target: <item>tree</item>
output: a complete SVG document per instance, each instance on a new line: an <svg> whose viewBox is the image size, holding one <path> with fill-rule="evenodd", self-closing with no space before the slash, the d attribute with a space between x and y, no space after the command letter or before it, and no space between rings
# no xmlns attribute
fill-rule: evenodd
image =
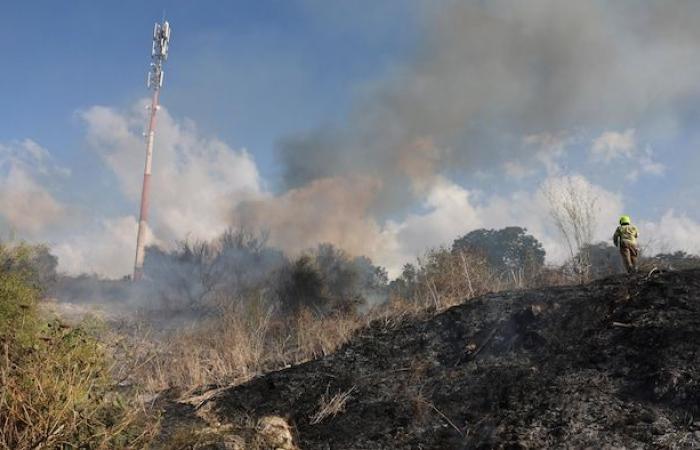
<svg viewBox="0 0 700 450"><path fill-rule="evenodd" d="M455 240L452 245L452 252L464 250L479 253L485 256L490 266L499 272L506 273L522 270L526 273L535 273L544 266L545 252L541 243L533 236L527 233L526 229L515 226L511 226L499 230L489 229L477 229Z"/></svg>
<svg viewBox="0 0 700 450"><path fill-rule="evenodd" d="M683 251L677 251L673 253L660 253L651 258L651 262L659 267L677 270L696 268L700 267L700 256L689 254Z"/></svg>
<svg viewBox="0 0 700 450"><path fill-rule="evenodd" d="M331 244L326 243L309 252L309 256L313 259L314 264L321 276L325 291L330 301L329 306L336 310L345 311L354 311L358 306L381 303L386 300L388 279L386 271L381 267L375 266L370 259L364 256L352 257L342 250L335 247Z"/></svg>
<svg viewBox="0 0 700 450"><path fill-rule="evenodd" d="M390 292L399 298L405 299L409 299L414 297L419 284L418 279L418 270L412 263L407 263L402 267L402 271L401 275L390 283L389 288Z"/></svg>
<svg viewBox="0 0 700 450"><path fill-rule="evenodd" d="M57 278L56 270L58 263L57 257L51 254L47 245L31 245L23 243L15 245L4 244L0 241L0 269L6 271L14 271L26 274L28 282L34 287L42 289L48 289L54 284Z"/></svg>
<svg viewBox="0 0 700 450"><path fill-rule="evenodd" d="M335 247L331 244L320 244L310 255L313 259L318 270L321 275L324 284L330 296L339 300L351 300L359 295L357 288L359 280L359 275L350 258L346 252Z"/></svg>
<svg viewBox="0 0 700 450"><path fill-rule="evenodd" d="M171 307L199 307L210 299L223 298L230 300L241 301L250 294L268 285L269 276L288 262L281 251L273 249L267 246L265 235L259 235L246 230L228 229L221 236L211 241L180 241L176 249L169 251L150 246L146 248L144 267L147 283L155 296Z"/></svg>
<svg viewBox="0 0 700 450"><path fill-rule="evenodd" d="M294 316L304 308L308 308L320 315L325 312L328 306L329 301L324 288L324 283L322 275L315 265L312 257L308 255L303 255L298 258L288 267L283 269L280 282L277 283L277 292L281 306L284 312Z"/></svg>

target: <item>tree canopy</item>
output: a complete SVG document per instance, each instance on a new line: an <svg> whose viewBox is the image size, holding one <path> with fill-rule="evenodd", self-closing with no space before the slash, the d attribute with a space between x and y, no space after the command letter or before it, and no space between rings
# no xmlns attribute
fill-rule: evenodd
<svg viewBox="0 0 700 450"><path fill-rule="evenodd" d="M483 254L494 269L502 271L508 271L517 269L532 270L538 270L544 265L545 253L541 243L524 228L515 226L510 226L499 230L489 229L478 229L470 232L454 241L452 247L452 251L467 250Z"/></svg>

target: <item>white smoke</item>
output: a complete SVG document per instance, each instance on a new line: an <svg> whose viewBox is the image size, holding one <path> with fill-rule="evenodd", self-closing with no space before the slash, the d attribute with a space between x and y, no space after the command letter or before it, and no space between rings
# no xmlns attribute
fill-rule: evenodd
<svg viewBox="0 0 700 450"><path fill-rule="evenodd" d="M444 244L474 228L522 225L542 241L551 260L558 261L565 255L549 222L548 206L536 186L540 181L561 182L570 162L585 164L569 153L572 145L583 145L592 162L609 171L618 160L626 163L621 179L664 174L666 169L643 136L676 128L686 104L698 100L700 71L700 3L684 0L657 2L627 2L536 0L437 2L426 8L425 37L413 58L364 90L342 122L280 139L279 157L283 167L283 192L275 195L268 192L250 153L201 134L192 122L174 119L165 108L159 111L153 174L151 241L166 245L187 237L210 239L232 224L270 232L271 243L293 253L326 240L354 254L366 254L395 274L401 265L430 246ZM19 144L31 162L18 163L3 149L0 202L4 221L37 237L64 220L79 221L76 232L51 237L62 256L61 267L71 271L94 270L110 275L130 272L144 156L143 131L147 113L145 100L126 111L97 105L82 112L88 146L114 175L131 210L120 209L107 217L74 217L66 212L91 206L62 203L48 178L60 178L44 152L31 145ZM617 215L623 211L623 195L577 174L581 187L595 192L601 202L595 238L607 241ZM671 210L657 222L647 222L645 233L660 234L667 225L673 246L682 241L692 243L696 222ZM498 180L483 178L479 189L462 186L496 170L530 183L509 194L497 191Z"/></svg>
<svg viewBox="0 0 700 450"><path fill-rule="evenodd" d="M134 216L97 219L95 224L75 234L67 234L51 246L51 250L59 259L59 270L72 274L79 274L83 273L96 274L111 278L119 278L129 274L134 263L135 251L135 239L137 228L137 222ZM151 244L157 243L149 229L146 236Z"/></svg>
<svg viewBox="0 0 700 450"><path fill-rule="evenodd" d="M642 221L639 226L640 230L640 239L648 248L648 253L682 251L700 256L700 223L688 217L686 214L670 209L664 213L662 217L657 221Z"/></svg>
<svg viewBox="0 0 700 450"><path fill-rule="evenodd" d="M255 162L245 149L236 151L220 140L202 137L191 121L176 122L165 107L158 111L158 121L154 153L151 201L152 214L150 224L155 236L164 241L180 240L189 234L202 239L210 239L220 234L228 225L229 212L239 201L261 197L263 193L260 177ZM91 150L98 154L118 178L122 191L127 198L136 204L140 198L145 145L141 134L146 120L145 99L129 111L124 112L97 106L84 111L81 115L87 126L87 141Z"/></svg>
<svg viewBox="0 0 700 450"><path fill-rule="evenodd" d="M636 180L640 175L645 174L659 176L664 174L666 170L666 166L656 160L652 148L648 146L641 148L637 140L636 131L633 127L622 132L608 131L603 132L600 136L594 139L592 145L590 152L594 161L606 164L622 161L627 172L626 179L632 181Z"/></svg>
<svg viewBox="0 0 700 450"><path fill-rule="evenodd" d="M59 257L59 270L71 273L96 273L111 277L120 277L130 273L134 258L138 203L140 198L145 146L141 133L146 120L143 100L126 112L97 105L80 113L87 127L86 138L89 149L97 154L118 180L121 191L132 211L115 210L97 214L91 206L58 200L52 192L72 175L70 171L58 165L47 150L30 140L0 145L0 216L19 237L48 242ZM175 121L163 107L159 112L153 169L150 225L147 235L147 245L156 244L167 247L185 238L208 239L216 237L229 226L230 211L240 201L258 198L265 195L255 162L246 150L234 150L220 140L202 137L192 123Z"/></svg>
<svg viewBox="0 0 700 450"><path fill-rule="evenodd" d="M6 145L0 144L0 215L14 232L18 231L31 236L38 236L49 227L57 224L65 218L66 209L43 184L48 179L52 177L64 177L70 175L67 170L58 166L52 159L48 151L32 140L27 139L20 142L13 142Z"/></svg>

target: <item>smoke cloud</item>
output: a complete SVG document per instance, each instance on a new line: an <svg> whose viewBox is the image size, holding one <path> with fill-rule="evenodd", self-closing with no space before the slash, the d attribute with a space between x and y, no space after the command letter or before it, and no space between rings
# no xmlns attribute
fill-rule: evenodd
<svg viewBox="0 0 700 450"><path fill-rule="evenodd" d="M545 177L555 181L566 173L564 160L570 156L608 167L619 161L637 160L627 178L664 173L663 156L644 144L652 136L673 133L700 92L700 3L689 0L648 2L620 1L499 0L434 2L424 6L423 38L412 59L363 87L343 120L279 139L277 153L282 175L274 194L266 186L250 153L202 135L191 121L177 121L163 108L159 113L154 158L151 243L171 243L182 238L213 239L231 225L269 232L269 243L293 254L327 241L355 255L366 254L396 274L400 266L430 246L444 244L474 228L522 225L541 240L551 258L561 254L554 231L548 226L547 205L535 185ZM134 209L95 219L77 235L65 234L55 238L62 268L97 271L109 275L128 274L132 260L144 145L142 135L147 113L145 100L127 111L97 105L79 113L87 128L87 145L116 177L120 191ZM0 147L0 205L5 222L38 235L66 218L73 205L63 203L42 171L61 172L39 146L28 141ZM580 182L597 192L604 203L596 236L607 240L606 222L622 211L623 196L582 177ZM495 189L505 180L531 180L529 187L506 194ZM695 223L670 211L660 222L669 225L675 217L692 228ZM580 155L569 155L578 145ZM679 228L673 234L685 240Z"/></svg>
<svg viewBox="0 0 700 450"><path fill-rule="evenodd" d="M69 171L56 165L47 150L31 140L27 139L21 142L14 142L7 145L0 144L0 217L15 231L19 230L31 236L36 236L47 228L60 222L64 219L66 211L64 207L44 185L47 179L54 176L61 177L69 175Z"/></svg>
<svg viewBox="0 0 700 450"><path fill-rule="evenodd" d="M176 122L164 107L158 113L159 123L154 152L154 171L152 177L151 213L146 238L147 244L170 248L178 241L192 237L196 239L212 239L221 234L229 225L231 205L244 199L256 198L263 195L260 178L255 163L245 150L235 151L221 141L202 137L192 122ZM53 250L59 258L61 270L70 273L95 273L112 277L120 277L130 273L134 258L137 215L129 214L110 217L94 217L89 221L74 224L74 230L53 238ZM126 112L97 105L84 111L80 115L87 127L86 141L90 150L96 153L116 177L122 193L136 209L141 191L144 146L142 132L146 118L147 101L143 100Z"/></svg>
<svg viewBox="0 0 700 450"><path fill-rule="evenodd" d="M519 158L525 149L517 144L523 136L584 128L594 130L665 119L698 92L700 30L694 25L700 17L700 4L688 1L646 3L586 1L577 2L500 0L493 2L441 3L430 12L426 44L415 61L368 89L343 124L331 130L325 128L289 138L280 143L280 155L286 166L285 180L288 187L300 187L312 180L358 172L383 178L386 192L393 182L403 184L407 179L424 178L456 165L462 171L471 172L510 158ZM419 140L433 145L413 145ZM421 171L410 170L420 165Z"/></svg>
<svg viewBox="0 0 700 450"><path fill-rule="evenodd" d="M81 227L77 223L78 231L66 234L57 239L52 245L51 252L59 258L59 267L62 272L73 274L89 273L115 278L120 278L129 274L133 266L135 254L135 238L137 230L137 219L133 215L113 218L101 218L88 227ZM150 245L162 245L167 246L169 243L158 240L153 234L150 228L146 230L146 238Z"/></svg>
<svg viewBox="0 0 700 450"><path fill-rule="evenodd" d="M55 195L71 177L71 171L58 165L47 150L31 140L0 145L0 218L22 238L47 242L59 259L59 270L69 273L95 273L110 277L121 277L130 273L133 265L137 224L136 213L141 190L144 145L142 133L146 117L146 99L126 112L97 105L79 113L86 126L86 144L116 177L119 189L134 211L105 207L106 213L95 213L90 206L59 199ZM181 239L214 239L230 226L230 210L238 201L265 196L255 162L246 150L234 150L219 140L202 137L192 123L175 121L163 107L158 116L159 124L154 153L154 166L151 216L147 233L147 244L169 248Z"/></svg>
<svg viewBox="0 0 700 450"><path fill-rule="evenodd" d="M647 251L651 254L658 252L672 252L680 250L688 253L697 255L700 254L700 223L693 220L683 213L671 209L664 214L658 222L645 221L640 224L640 238L645 245Z"/></svg>
<svg viewBox="0 0 700 450"><path fill-rule="evenodd" d="M375 253L381 242L379 238L380 227L369 215L370 204L381 188L380 182L373 178L357 176L352 178L338 177L334 178L318 179L301 189L292 189L280 196L251 202L243 202L237 210L234 216L235 225L240 228L270 231L270 243L293 253L297 253L325 242L333 243L340 247L353 249L358 255Z"/></svg>
<svg viewBox="0 0 700 450"><path fill-rule="evenodd" d="M158 128L154 152L154 166L158 169L153 171L151 204L155 206L150 224L154 234L164 241L173 241L191 234L200 239L212 239L222 233L228 226L228 216L233 205L245 199L253 199L262 195L261 181L255 162L246 150L235 151L220 140L204 138L198 132L194 124L190 121L176 122L164 107L158 112ZM123 112L100 106L93 107L80 114L87 126L87 141L91 149L98 154L117 177L122 191L128 199L137 204L141 191L144 141L141 135L146 122L147 104L145 99L129 111Z"/></svg>
<svg viewBox="0 0 700 450"><path fill-rule="evenodd" d="M542 163L553 177L562 171L557 162L577 136L596 136L608 129L630 130L638 127L663 132L682 112L686 103L699 95L700 51L700 4L691 1L651 2L625 2L536 0L532 1L500 0L489 2L439 2L427 10L426 43L417 53L415 60L366 87L343 122L281 139L278 150L283 167L283 186L290 190L278 197L249 202L235 211L233 221L270 227L272 240L289 249L319 237L349 245L349 251L368 251L375 256L397 245L391 231L403 236L430 218L452 224L458 217L439 218L436 198L449 191L445 178L475 177L486 171L501 170L524 178L533 162ZM459 230L489 222L481 218L441 228ZM658 173L661 169L646 152L646 162L638 172ZM435 231L430 225L414 237L423 247ZM452 206L464 208L463 215L474 216L466 196ZM426 203L429 212L421 216L411 212L417 203ZM364 184L352 180L371 180ZM361 234L363 239L349 238Z"/></svg>

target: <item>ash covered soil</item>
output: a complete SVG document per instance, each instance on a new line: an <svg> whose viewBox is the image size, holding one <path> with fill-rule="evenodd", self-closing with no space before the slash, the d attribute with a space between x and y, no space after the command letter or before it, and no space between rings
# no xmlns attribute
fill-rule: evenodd
<svg viewBox="0 0 700 450"><path fill-rule="evenodd" d="M609 278L586 285L492 294L461 304L432 317L407 319L391 326L376 320L333 355L254 379L244 385L214 390L192 409L205 411L209 421L234 424L269 415L286 417L300 449L451 449L484 448L700 448L700 270ZM318 411L324 399L349 392L345 407L319 421Z"/></svg>

